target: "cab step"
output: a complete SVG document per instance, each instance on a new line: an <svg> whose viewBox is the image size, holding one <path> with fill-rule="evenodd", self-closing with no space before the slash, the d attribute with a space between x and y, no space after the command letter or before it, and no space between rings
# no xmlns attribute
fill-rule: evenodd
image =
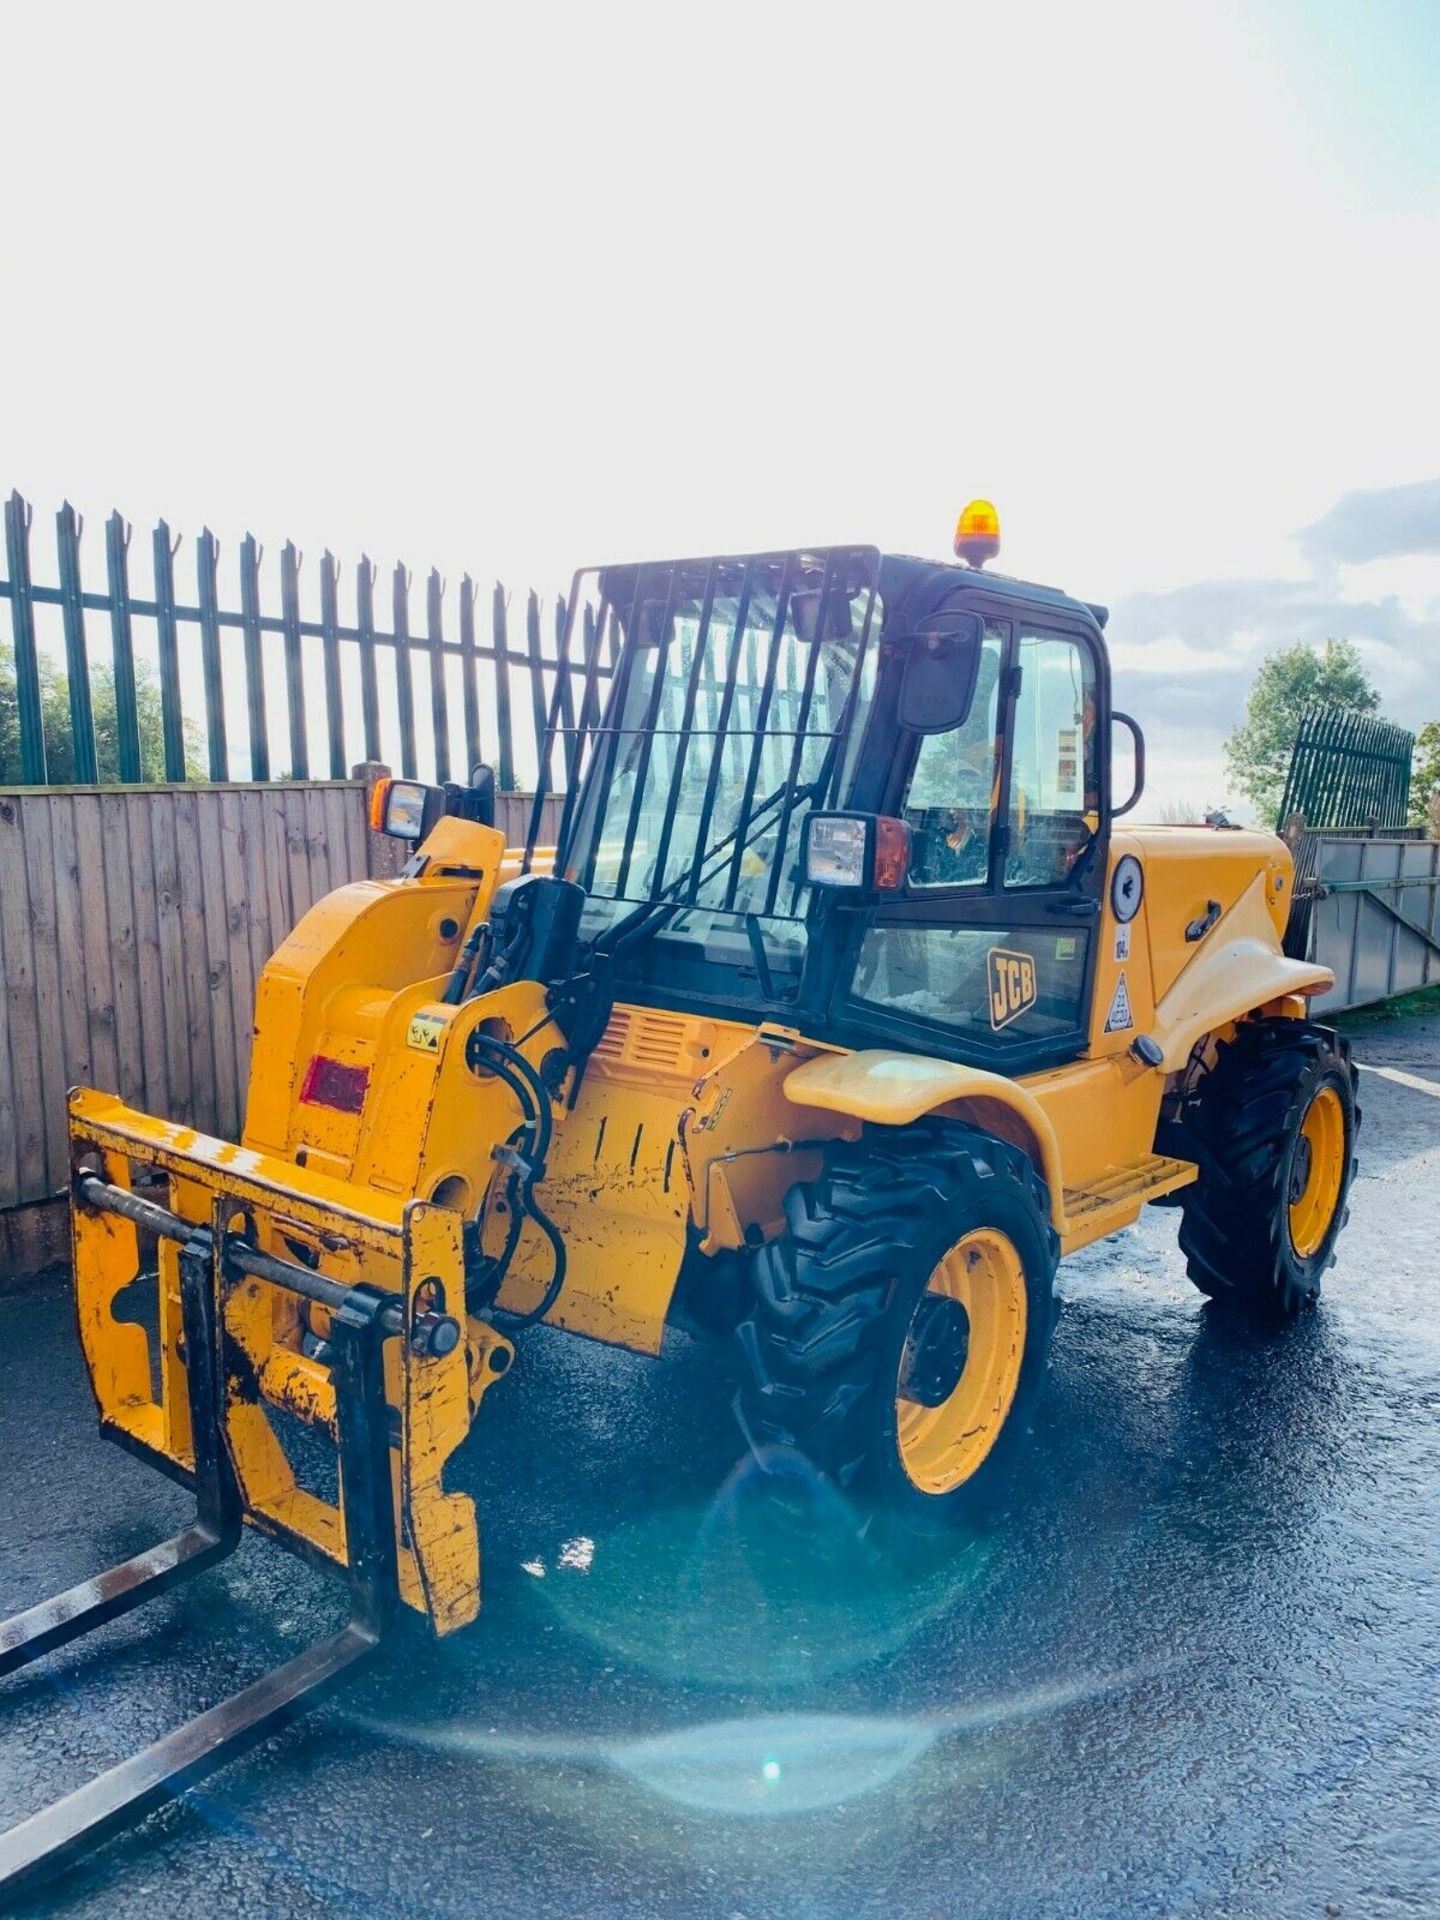
<svg viewBox="0 0 1440 1920"><path fill-rule="evenodd" d="M1132 1164L1111 1170L1087 1187L1064 1189L1064 1221L1061 1231L1062 1254L1067 1254L1137 1220L1142 1206L1194 1182L1200 1170L1193 1162L1153 1153Z"/></svg>

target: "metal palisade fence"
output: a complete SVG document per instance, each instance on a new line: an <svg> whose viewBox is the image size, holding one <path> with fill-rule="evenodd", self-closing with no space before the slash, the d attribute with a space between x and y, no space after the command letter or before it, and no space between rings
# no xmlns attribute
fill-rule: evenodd
<svg viewBox="0 0 1440 1920"><path fill-rule="evenodd" d="M564 650L565 603L557 598L548 619L535 592L528 594L520 633L503 586L494 586L483 638L479 629L481 591L467 572L447 614L445 582L433 567L426 578L422 610L412 610L412 574L402 562L391 572L388 626L377 620L377 567L362 555L342 614L342 568L327 549L310 579L310 609L302 603L302 556L292 540L269 570L252 534L238 548L238 606L224 603L220 543L208 528L198 537L181 585L180 541L162 520L151 534L148 594L132 585L131 528L117 510L104 523L104 591L86 584L82 571L83 520L67 502L55 516L55 585L34 578L31 506L15 491L4 504L5 562L0 598L9 601L10 647L0 624L0 784L26 785L344 778L355 760L388 760L409 777L468 778L470 767L489 759L505 791L533 779L553 698L568 754L573 750L573 713L588 664ZM608 677L614 654L597 664ZM551 786L571 770L552 769Z"/></svg>
<svg viewBox="0 0 1440 1920"><path fill-rule="evenodd" d="M1361 713L1321 707L1307 709L1302 717L1278 816L1278 825L1299 814L1311 830L1362 828L1390 833L1406 825L1415 736L1399 725Z"/></svg>

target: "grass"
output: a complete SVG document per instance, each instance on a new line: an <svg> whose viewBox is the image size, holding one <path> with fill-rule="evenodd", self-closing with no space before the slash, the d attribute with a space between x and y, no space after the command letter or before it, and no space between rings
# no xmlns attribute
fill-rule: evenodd
<svg viewBox="0 0 1440 1920"><path fill-rule="evenodd" d="M1333 1017L1331 1024L1342 1030L1364 1030L1406 1019L1440 1018L1440 985L1414 991L1368 1007L1343 1012Z"/></svg>

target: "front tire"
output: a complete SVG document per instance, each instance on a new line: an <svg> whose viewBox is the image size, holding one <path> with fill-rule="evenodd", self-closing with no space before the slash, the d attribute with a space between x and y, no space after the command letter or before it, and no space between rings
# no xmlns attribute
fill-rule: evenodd
<svg viewBox="0 0 1440 1920"><path fill-rule="evenodd" d="M1055 1320L1054 1276L1059 1255L1045 1188L1022 1149L965 1125L931 1122L901 1129L873 1129L859 1142L830 1148L821 1178L792 1187L785 1200L787 1231L753 1255L754 1307L737 1329L744 1365L736 1409L742 1429L762 1461L776 1448L799 1454L847 1491L913 1515L950 1515L990 1504L1004 1489L1045 1376Z"/></svg>
<svg viewBox="0 0 1440 1920"><path fill-rule="evenodd" d="M1200 1179L1182 1193L1180 1240L1191 1280L1202 1292L1262 1320L1290 1319L1315 1302L1346 1219L1360 1113L1348 1044L1328 1027L1300 1020L1263 1020L1241 1024L1231 1041L1219 1043L1216 1064L1182 1108L1180 1152L1193 1151L1201 1167Z"/></svg>

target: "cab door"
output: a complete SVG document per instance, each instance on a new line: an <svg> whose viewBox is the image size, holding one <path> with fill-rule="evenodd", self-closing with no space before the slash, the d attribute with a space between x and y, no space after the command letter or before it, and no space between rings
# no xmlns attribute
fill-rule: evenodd
<svg viewBox="0 0 1440 1920"><path fill-rule="evenodd" d="M1014 1075L1075 1059L1086 1047L1108 824L1102 762L1104 678L1099 647L1085 630L1019 610L987 618L974 694L966 720L949 732L916 736L899 758L887 811L905 818L912 837L905 888L854 919L833 1016L850 1044L889 1044L966 1060Z"/></svg>

